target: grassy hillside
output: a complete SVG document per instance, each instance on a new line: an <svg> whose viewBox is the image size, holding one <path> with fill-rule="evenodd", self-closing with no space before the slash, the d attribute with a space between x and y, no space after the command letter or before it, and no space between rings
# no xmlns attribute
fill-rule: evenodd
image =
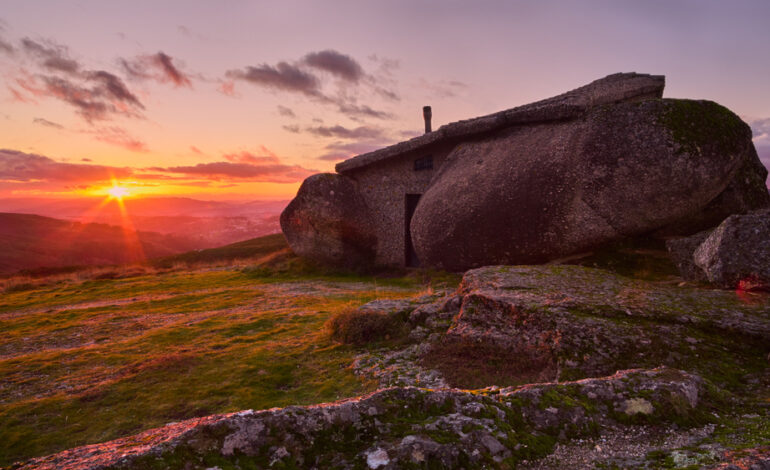
<svg viewBox="0 0 770 470"><path fill-rule="evenodd" d="M215 248L191 251L172 256L166 257L153 261L152 264L158 266L171 266L177 263L210 263L248 258L258 258L272 254L281 250L288 249L288 245L282 233L274 234L243 241Z"/></svg>
<svg viewBox="0 0 770 470"><path fill-rule="evenodd" d="M105 441L178 420L221 412L323 402L368 392L375 384L364 382L348 368L357 352L354 348L332 342L323 325L338 312L378 298L400 298L414 295L432 287L412 277L381 279L341 274L313 276L295 256L287 255L276 261L244 268L176 270L111 279L69 277L47 285L9 289L0 295L0 420L0 466L84 444ZM243 254L279 254L284 245L281 236L273 236L185 256L212 259Z"/></svg>
<svg viewBox="0 0 770 470"><path fill-rule="evenodd" d="M195 245L189 240L179 237L148 232L126 232L120 227L101 224L84 224L28 214L0 213L0 244L3 248L0 252L0 274L8 274L24 269L32 269L40 267L53 267L121 264L141 261L145 259L171 255L193 249Z"/></svg>

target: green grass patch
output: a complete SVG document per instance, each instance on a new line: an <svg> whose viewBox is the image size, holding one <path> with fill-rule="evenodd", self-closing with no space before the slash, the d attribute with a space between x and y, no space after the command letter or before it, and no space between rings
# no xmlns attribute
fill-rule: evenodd
<svg viewBox="0 0 770 470"><path fill-rule="evenodd" d="M423 275L380 277L346 272L324 279L307 271L287 269L281 277L238 269L178 271L115 279L70 280L25 291L3 293L0 304L0 410L0 466L81 445L106 441L171 422L215 413L326 402L370 392L377 384L362 381L349 367L357 350L332 340L324 326L334 315L379 298L403 298L453 281L451 277L425 285ZM292 263L301 263L291 254Z"/></svg>

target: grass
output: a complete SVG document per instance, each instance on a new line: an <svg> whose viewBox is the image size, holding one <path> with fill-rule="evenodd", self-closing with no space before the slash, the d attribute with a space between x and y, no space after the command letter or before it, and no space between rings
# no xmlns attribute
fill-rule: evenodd
<svg viewBox="0 0 770 470"><path fill-rule="evenodd" d="M409 297L424 291L427 285L456 283L457 278L436 273L369 275L341 272L318 274L315 267L279 250L265 255L259 265L226 268L117 270L117 276L66 274L52 281L40 277L22 288L9 288L0 297L0 433L0 466L81 445L106 441L170 422L215 413L325 402L373 391L376 384L362 381L349 367L357 350L332 340L324 326L331 317L375 299Z"/></svg>
<svg viewBox="0 0 770 470"><path fill-rule="evenodd" d="M269 235L231 244L225 246L209 249L197 250L158 259L151 261L151 266L170 268L180 263L193 264L204 264L248 258L257 259L279 251L288 249L288 245L282 233Z"/></svg>

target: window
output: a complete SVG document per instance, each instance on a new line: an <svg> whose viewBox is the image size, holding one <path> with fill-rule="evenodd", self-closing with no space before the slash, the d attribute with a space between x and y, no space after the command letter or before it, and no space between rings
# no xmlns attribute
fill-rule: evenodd
<svg viewBox="0 0 770 470"><path fill-rule="evenodd" d="M429 155L424 157L414 160L414 171L433 170L433 155Z"/></svg>

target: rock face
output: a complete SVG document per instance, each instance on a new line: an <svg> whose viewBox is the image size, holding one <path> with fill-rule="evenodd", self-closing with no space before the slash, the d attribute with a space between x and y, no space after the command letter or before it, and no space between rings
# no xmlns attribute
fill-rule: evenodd
<svg viewBox="0 0 770 470"><path fill-rule="evenodd" d="M689 280L700 282L706 281L724 288L738 288L746 290L759 289L770 290L770 210L762 210L743 215L734 215L727 218L713 231L699 233L687 238L668 241L667 247L679 266L682 276Z"/></svg>
<svg viewBox="0 0 770 470"><path fill-rule="evenodd" d="M672 239L666 241L666 247L670 255L677 267L682 277L689 281L701 283L708 282L708 278L700 267L696 265L693 256L696 250L708 237L713 230L706 230L687 237Z"/></svg>
<svg viewBox="0 0 770 470"><path fill-rule="evenodd" d="M282 213L280 219L281 228L288 242L296 254L323 263L338 266L354 268L367 267L373 263L377 236L370 219L370 211L359 194L355 181L340 175L326 173L314 175L306 179L301 186L296 196Z"/></svg>
<svg viewBox="0 0 770 470"><path fill-rule="evenodd" d="M458 292L460 299L452 323L443 339L445 349L464 344L494 345L500 353L526 358L522 362L550 362L555 373L550 379L562 380L605 375L619 369L660 365L691 368L705 357L715 357L723 347L734 348L726 338L734 335L746 344L770 344L770 303L744 304L731 292L662 286L618 276L601 270L576 266L491 266L467 271ZM683 346L683 337L692 339Z"/></svg>
<svg viewBox="0 0 770 470"><path fill-rule="evenodd" d="M751 140L751 129L730 111L714 102L664 99L609 105L591 109L582 119L514 127L487 138L460 144L448 157L419 203L410 227L417 255L427 265L456 271L491 264L523 264L538 263L584 251L613 240L654 231L688 220L690 229L712 221L713 217L767 205L770 198L764 185L766 171L759 162Z"/></svg>
<svg viewBox="0 0 770 470"><path fill-rule="evenodd" d="M652 370L628 370L604 378L556 384L540 384L475 393L453 390L433 391L408 387L383 390L365 397L325 405L242 412L187 420L116 441L82 447L30 461L15 468L19 470L130 469L284 468L339 469L363 468L387 470L406 468L512 468L520 461L544 456L560 441L573 437L593 435L599 427L621 423L646 422L668 423L703 420L705 408L716 399L700 377L676 369L661 368Z"/></svg>

